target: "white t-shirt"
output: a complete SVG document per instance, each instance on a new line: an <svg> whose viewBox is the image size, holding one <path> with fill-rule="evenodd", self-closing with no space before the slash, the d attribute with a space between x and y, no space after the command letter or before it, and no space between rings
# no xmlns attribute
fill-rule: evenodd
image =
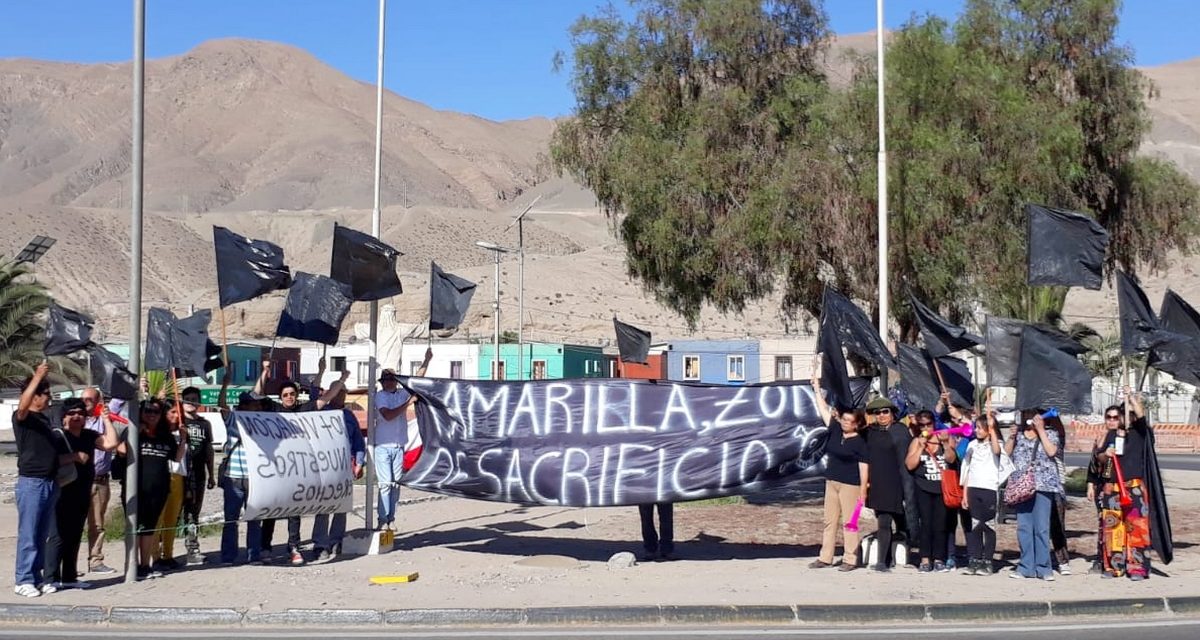
<svg viewBox="0 0 1200 640"><path fill-rule="evenodd" d="M996 491L1000 483L1000 480L1003 452L998 456L993 453L990 442L973 439L968 446L965 460L966 486L970 488L976 488Z"/></svg>
<svg viewBox="0 0 1200 640"><path fill-rule="evenodd" d="M391 420L386 420L382 414L378 415L375 432L375 446L396 446L404 449L407 441L407 418L402 412L400 415ZM397 409L409 401L410 394L401 387L394 391L379 390L375 393L375 402L378 409Z"/></svg>

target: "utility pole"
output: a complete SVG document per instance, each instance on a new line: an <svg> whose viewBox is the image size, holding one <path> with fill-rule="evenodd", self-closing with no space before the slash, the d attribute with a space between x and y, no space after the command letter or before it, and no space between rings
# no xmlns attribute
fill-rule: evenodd
<svg viewBox="0 0 1200 640"><path fill-rule="evenodd" d="M134 0L132 106L131 151L131 210L130 311L130 341L128 367L135 379L140 379L141 371L140 357L142 280L143 218L144 114L145 0ZM137 481L140 456L130 455L125 477L134 479L127 486L125 510L126 520L126 542L125 583L137 582L137 510L138 500ZM128 446L136 453L139 445L138 420L138 404L135 398L127 403L131 428L127 430Z"/></svg>
<svg viewBox="0 0 1200 640"><path fill-rule="evenodd" d="M386 0L379 0L378 34L377 47L377 88L373 202L372 221L372 235L378 239L381 233L381 179L384 58L385 46ZM367 403L368 437L370 463L374 471L374 451L377 420L375 398L378 361L378 301L371 301L369 308L369 331L370 347ZM374 473L367 473L366 489L365 523L368 530L373 529Z"/></svg>

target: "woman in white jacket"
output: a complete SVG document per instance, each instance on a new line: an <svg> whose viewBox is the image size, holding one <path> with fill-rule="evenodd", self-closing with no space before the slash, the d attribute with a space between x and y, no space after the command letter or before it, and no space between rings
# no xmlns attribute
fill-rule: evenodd
<svg viewBox="0 0 1200 640"><path fill-rule="evenodd" d="M993 413L989 410L985 416L978 417L974 424L974 438L968 446L962 465L963 500L969 511L972 527L967 537L969 559L969 566L962 572L968 575L992 575L994 571L993 561L996 543L996 534L991 525L997 514L997 489L1012 470L1012 463L1001 449L999 431Z"/></svg>

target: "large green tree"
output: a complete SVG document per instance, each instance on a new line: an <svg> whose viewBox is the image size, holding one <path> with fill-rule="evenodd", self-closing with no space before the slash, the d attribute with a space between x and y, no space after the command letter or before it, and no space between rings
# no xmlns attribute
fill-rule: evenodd
<svg viewBox="0 0 1200 640"><path fill-rule="evenodd" d="M824 282L864 301L875 300L876 91L873 58L860 57L848 87L832 87L824 75L828 29L819 3L806 0L643 0L631 21L610 10L582 19L572 27L576 115L559 128L551 145L555 162L594 190L614 216L627 251L629 272L691 322L705 303L734 311L782 286L785 312L816 311ZM954 25L935 17L916 18L892 36L887 54L891 292L911 291L955 320L991 313L1042 317L1061 308L1063 290L1044 290L1031 297L1024 284L1025 230L1021 205L1029 201L1089 211L1114 235L1109 266L1160 268L1171 249L1187 250L1194 237L1200 202L1195 185L1167 162L1134 155L1148 127L1145 103L1153 88L1131 65L1131 52L1115 43L1117 0L969 0L962 16ZM895 306L905 340L916 338L905 308Z"/></svg>
<svg viewBox="0 0 1200 640"><path fill-rule="evenodd" d="M44 286L33 278L27 264L0 261L0 388L18 387L23 381L45 357L42 351L45 331L44 314L51 300ZM78 364L66 358L56 357L49 359L52 366L51 379L67 383L81 381L86 374Z"/></svg>

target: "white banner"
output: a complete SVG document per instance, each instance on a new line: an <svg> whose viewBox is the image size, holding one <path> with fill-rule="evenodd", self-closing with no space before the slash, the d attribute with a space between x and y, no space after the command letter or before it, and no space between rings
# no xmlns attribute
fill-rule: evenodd
<svg viewBox="0 0 1200 640"><path fill-rule="evenodd" d="M342 411L287 413L235 412L234 416L245 449L249 480L247 503L243 519L254 520L349 512L352 506L353 480L350 462L349 442Z"/></svg>

